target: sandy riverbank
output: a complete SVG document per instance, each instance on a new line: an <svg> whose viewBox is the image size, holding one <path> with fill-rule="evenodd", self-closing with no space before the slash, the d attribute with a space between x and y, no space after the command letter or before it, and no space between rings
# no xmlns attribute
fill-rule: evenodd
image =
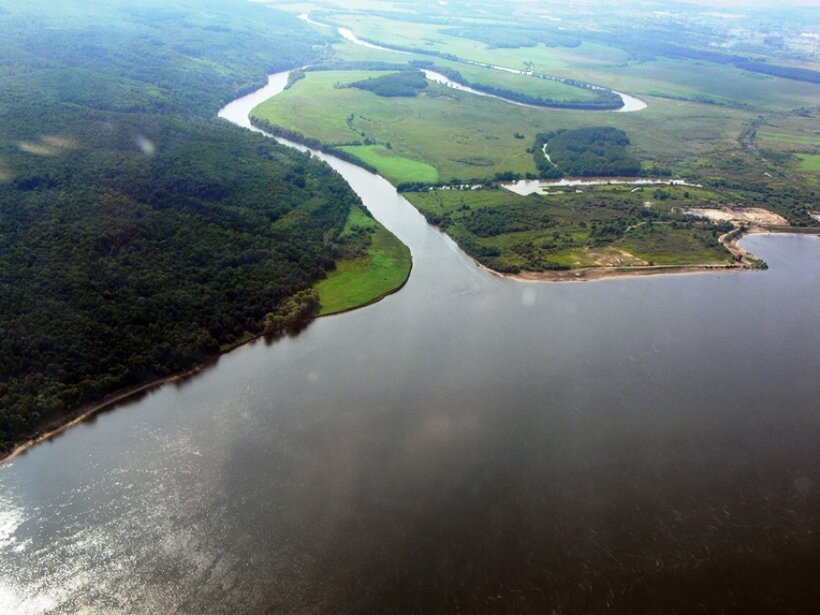
<svg viewBox="0 0 820 615"><path fill-rule="evenodd" d="M205 363L182 373L154 380L150 382L122 389L111 394L99 401L85 404L76 409L67 412L49 421L42 426L38 434L24 441L20 442L10 450L0 453L0 465L9 461L22 454L35 445L53 438L74 426L87 420L97 414L118 404L133 400L165 384L181 381L198 373L213 363L216 359L208 363Z"/></svg>
<svg viewBox="0 0 820 615"><path fill-rule="evenodd" d="M501 273L478 263L480 267L496 276L521 282L584 282L642 276L693 274L712 272L735 272L752 269L750 267L738 264L669 265L642 266L624 267L591 267L557 271L531 272L527 271L516 274Z"/></svg>

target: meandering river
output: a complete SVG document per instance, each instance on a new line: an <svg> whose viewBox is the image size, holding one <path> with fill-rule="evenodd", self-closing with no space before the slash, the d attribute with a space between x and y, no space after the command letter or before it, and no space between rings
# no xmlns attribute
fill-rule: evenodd
<svg viewBox="0 0 820 615"><path fill-rule="evenodd" d="M473 94L503 101L520 106L538 108L544 108L515 101L499 96L483 92L459 83L437 72L424 70L426 77L430 80L448 87ZM366 48L405 55L412 55L405 51L378 45L362 40L351 29L339 27L338 31L341 36L352 43ZM632 112L644 110L648 105L643 101L633 96L613 90L611 91L622 98L623 106L614 111L619 112ZM517 69L494 65L486 65L475 62L465 61L468 63L483 66L487 68L534 78L527 72ZM330 27L311 20L307 14L303 14L299 17L307 22L317 26ZM592 85L592 89L603 90L608 89Z"/></svg>
<svg viewBox="0 0 820 615"><path fill-rule="evenodd" d="M106 412L0 467L0 611L11 613L202 613L572 612L699 610L811 609L817 604L820 563L820 314L820 239L807 236L752 236L743 245L769 262L769 271L614 280L569 284L525 284L497 278L479 269L445 236L429 225L386 181L346 162L318 154L343 175L377 218L411 248L415 268L403 291L365 309L316 321L297 337L242 346L200 375ZM247 111L282 88L287 75L280 74L262 91L223 108L221 116L247 127Z"/></svg>

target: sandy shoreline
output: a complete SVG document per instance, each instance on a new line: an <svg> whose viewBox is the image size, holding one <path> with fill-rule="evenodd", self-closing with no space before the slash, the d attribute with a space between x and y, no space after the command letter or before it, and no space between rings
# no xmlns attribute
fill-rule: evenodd
<svg viewBox="0 0 820 615"><path fill-rule="evenodd" d="M259 334L234 344L207 360L186 371L140 384L118 390L108 395L99 401L85 404L45 423L41 428L42 433L16 444L12 449L0 453L0 465L10 461L38 444L53 438L99 413L109 409L119 404L131 401L149 392L154 389L170 383L181 382L198 374L214 364L223 356L243 346L263 338L265 334ZM324 318L326 315L314 317Z"/></svg>
<svg viewBox="0 0 820 615"><path fill-rule="evenodd" d="M592 267L558 271L530 272L522 272L518 274L510 274L497 271L478 263L480 268L496 276L520 282L550 283L563 282L586 282L612 279L660 275L674 275L725 272L736 272L753 270L749 267L737 264L671 265L620 267Z"/></svg>
<svg viewBox="0 0 820 615"><path fill-rule="evenodd" d="M9 462L29 449L36 445L53 438L99 413L108 409L118 404L130 401L154 389L169 383L182 381L197 374L205 369L218 359L221 354L210 361L199 365L182 373L154 380L143 384L125 388L114 392L99 401L85 404L80 407L50 421L43 425L43 432L17 444L11 449L0 454L0 465Z"/></svg>

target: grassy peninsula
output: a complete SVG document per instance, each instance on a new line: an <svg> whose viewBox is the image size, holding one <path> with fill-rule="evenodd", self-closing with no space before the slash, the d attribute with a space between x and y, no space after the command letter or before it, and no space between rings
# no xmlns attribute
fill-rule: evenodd
<svg viewBox="0 0 820 615"><path fill-rule="evenodd" d="M351 310L374 302L400 289L409 277L412 263L409 249L371 216L367 210L354 205L351 210L344 228L337 239L339 259L334 270L315 286L321 304L319 315L324 316Z"/></svg>

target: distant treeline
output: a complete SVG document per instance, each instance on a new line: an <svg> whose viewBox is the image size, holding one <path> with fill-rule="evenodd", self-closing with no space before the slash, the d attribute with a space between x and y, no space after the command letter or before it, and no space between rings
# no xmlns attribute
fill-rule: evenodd
<svg viewBox="0 0 820 615"><path fill-rule="evenodd" d="M472 25L442 31L448 34L482 42L492 48L505 48L532 47L536 45L574 47L579 46L585 39L600 42L628 51L637 57L663 56L673 58L708 61L723 64L732 64L744 70L788 79L820 84L820 72L813 69L772 64L766 61L689 45L664 42L670 39L670 32L663 30L655 32L643 30L631 33L619 30L617 34L605 31L560 31L553 28L526 28L506 26Z"/></svg>
<svg viewBox="0 0 820 615"><path fill-rule="evenodd" d="M571 130L561 130L537 135L533 148L534 160L542 178L559 178L565 175L580 177L587 176L636 176L641 174L641 164L639 160L628 153L626 148L630 145L630 139L622 130L611 127L590 127ZM549 161L544 152L545 146Z"/></svg>
<svg viewBox="0 0 820 615"><path fill-rule="evenodd" d="M531 47L541 44L550 47L562 46L571 48L580 46L583 42L580 37L540 26L532 28L505 26L472 25L463 27L458 27L441 30L442 34L465 38L482 42L490 48L512 48Z"/></svg>
<svg viewBox="0 0 820 615"><path fill-rule="evenodd" d="M756 72L782 78L820 84L820 71L804 68L770 64L768 62L740 58L733 62L737 67L751 72Z"/></svg>
<svg viewBox="0 0 820 615"><path fill-rule="evenodd" d="M765 74L786 79L815 83L820 83L820 71L806 68L777 65L763 60L685 44L669 43L670 34L667 30L649 31L645 30L623 31L616 33L601 31L579 32L575 33L585 39L602 43L623 49L637 59L648 60L658 56L686 60L706 61L721 64L730 64L747 71Z"/></svg>
<svg viewBox="0 0 820 615"><path fill-rule="evenodd" d="M642 40L638 48L644 53L648 52L653 54L677 59L698 60L703 60L721 64L732 64L746 71L761 73L782 78L820 84L820 71L804 68L778 65L733 54L694 48L676 44Z"/></svg>
<svg viewBox="0 0 820 615"><path fill-rule="evenodd" d="M408 63L394 63L370 61L353 61L331 60L324 60L305 67L302 71L309 72L336 71L402 71L408 69Z"/></svg>

